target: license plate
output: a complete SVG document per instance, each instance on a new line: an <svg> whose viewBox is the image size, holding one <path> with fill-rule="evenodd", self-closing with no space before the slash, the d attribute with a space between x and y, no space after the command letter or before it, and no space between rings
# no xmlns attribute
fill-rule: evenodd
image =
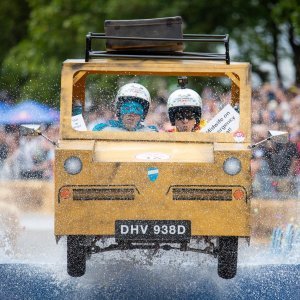
<svg viewBox="0 0 300 300"><path fill-rule="evenodd" d="M123 240L132 241L155 241L176 242L180 242L189 241L191 236L191 221L183 220L177 221L179 220L117 220L115 223L115 237L117 241L125 241Z"/></svg>

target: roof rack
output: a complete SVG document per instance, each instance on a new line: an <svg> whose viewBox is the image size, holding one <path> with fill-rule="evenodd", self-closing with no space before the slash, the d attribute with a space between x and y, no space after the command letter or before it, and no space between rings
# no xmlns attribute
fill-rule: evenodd
<svg viewBox="0 0 300 300"><path fill-rule="evenodd" d="M89 32L86 36L86 42L85 61L88 62L92 58L114 57L115 58L140 58L169 59L203 60L224 61L228 64L230 64L229 46L229 34L221 35L197 34L183 34L183 38L156 38L115 36L108 36L104 33L95 33ZM144 51L140 50L114 51L98 51L92 50L92 40L101 39L105 40L112 39L126 40L145 41L158 41L187 42L210 43L223 43L225 48L225 53L214 53L192 52L170 51Z"/></svg>

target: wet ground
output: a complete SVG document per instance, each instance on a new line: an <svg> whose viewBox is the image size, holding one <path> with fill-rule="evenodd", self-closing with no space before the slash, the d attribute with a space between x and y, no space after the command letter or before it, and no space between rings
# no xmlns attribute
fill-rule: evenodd
<svg viewBox="0 0 300 300"><path fill-rule="evenodd" d="M222 280L215 275L215 269L210 266L190 266L186 267L162 266L153 268L139 267L126 263L110 263L91 264L87 273L82 279L65 277L63 268L58 265L36 264L9 264L0 266L0 299L7 299L271 299L299 299L300 291L299 283L300 271L299 265L273 265L239 266L239 274L233 280Z"/></svg>
<svg viewBox="0 0 300 300"><path fill-rule="evenodd" d="M22 217L21 224L24 228L18 242L16 254L9 256L2 252L0 256L0 299L260 299L300 299L300 248L294 248L288 253L273 253L268 244L261 244L254 240L249 247L243 239L239 244L238 272L236 277L230 280L218 278L216 260L212 257L203 254L161 250L154 256L149 255L149 251L143 250L136 250L129 252L113 252L94 255L87 263L87 271L84 277L78 278L70 278L66 271L66 243L64 239L56 245L53 234L53 221L51 216L30 214Z"/></svg>

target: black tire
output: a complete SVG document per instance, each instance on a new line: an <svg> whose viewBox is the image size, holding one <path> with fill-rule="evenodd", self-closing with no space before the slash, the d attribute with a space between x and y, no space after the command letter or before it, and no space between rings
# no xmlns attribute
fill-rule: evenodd
<svg viewBox="0 0 300 300"><path fill-rule="evenodd" d="M86 247L84 243L85 241L85 237L83 236L77 236L69 235L71 236L67 236L67 271L70 276L75 277L79 277L84 275L85 274L86 266Z"/></svg>
<svg viewBox="0 0 300 300"><path fill-rule="evenodd" d="M228 279L235 277L237 270L238 245L238 237L219 237L218 244L218 274L221 278Z"/></svg>

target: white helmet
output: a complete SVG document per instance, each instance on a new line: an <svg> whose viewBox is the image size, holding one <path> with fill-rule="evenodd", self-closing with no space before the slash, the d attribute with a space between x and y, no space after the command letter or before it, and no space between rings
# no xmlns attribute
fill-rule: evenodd
<svg viewBox="0 0 300 300"><path fill-rule="evenodd" d="M142 118L143 121L148 112L151 101L150 93L149 92L143 85L136 83L128 83L123 86L118 90L115 103L116 107L116 111L117 117L120 117L120 108L121 104L127 101L134 101L138 102L143 105L144 110L144 114Z"/></svg>
<svg viewBox="0 0 300 300"><path fill-rule="evenodd" d="M184 89L179 89L175 91L169 96L168 100L167 105L169 116L170 121L173 126L175 125L175 113L184 109L188 109L189 108L193 111L195 115L196 123L200 122L202 106L202 100L199 94L193 90L186 88L182 88Z"/></svg>

